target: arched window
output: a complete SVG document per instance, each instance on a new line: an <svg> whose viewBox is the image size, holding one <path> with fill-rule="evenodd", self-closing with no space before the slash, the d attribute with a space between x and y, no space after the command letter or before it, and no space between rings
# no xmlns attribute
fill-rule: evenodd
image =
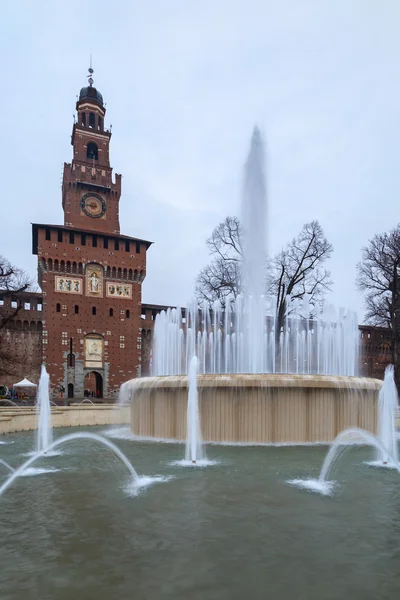
<svg viewBox="0 0 400 600"><path fill-rule="evenodd" d="M60 270L61 272L65 272L65 262L63 259L60 263Z"/></svg>
<svg viewBox="0 0 400 600"><path fill-rule="evenodd" d="M112 269L112 278L116 278L116 269L114 266Z"/></svg>
<svg viewBox="0 0 400 600"><path fill-rule="evenodd" d="M96 308L96 307L92 307L92 315L96 315L96 311L97 313Z"/></svg>
<svg viewBox="0 0 400 600"><path fill-rule="evenodd" d="M74 309L74 313L77 314L79 314L79 306L77 305L75 305Z"/></svg>
<svg viewBox="0 0 400 600"><path fill-rule="evenodd" d="M118 279L121 279L122 277L122 270L123 269L119 268L118 269L117 275Z"/></svg>
<svg viewBox="0 0 400 600"><path fill-rule="evenodd" d="M134 281L138 281L138 270L135 269L134 272Z"/></svg>
<svg viewBox="0 0 400 600"><path fill-rule="evenodd" d="M81 124L82 126L86 126L86 114L87 113L83 112L81 114Z"/></svg>
<svg viewBox="0 0 400 600"><path fill-rule="evenodd" d="M106 269L106 277L109 278L110 278L111 274L111 270L109 266Z"/></svg>
<svg viewBox="0 0 400 600"><path fill-rule="evenodd" d="M59 271L59 263L58 259L55 259L54 264L54 271Z"/></svg>
<svg viewBox="0 0 400 600"><path fill-rule="evenodd" d="M39 321L37 323L37 331L41 332L43 328L42 323L43 322Z"/></svg>
<svg viewBox="0 0 400 600"><path fill-rule="evenodd" d="M23 330L28 331L29 329L29 322L25 320L23 323Z"/></svg>
<svg viewBox="0 0 400 600"><path fill-rule="evenodd" d="M98 149L97 145L93 142L89 142L87 145L87 159L93 160L98 160Z"/></svg>
<svg viewBox="0 0 400 600"><path fill-rule="evenodd" d="M132 280L133 274L133 273L132 269L129 269L129 273L128 278L130 280Z"/></svg>
<svg viewBox="0 0 400 600"><path fill-rule="evenodd" d="M123 271L123 279L125 279L126 281L127 277L127 270L126 267Z"/></svg>
<svg viewBox="0 0 400 600"><path fill-rule="evenodd" d="M114 313L113 312L113 308L110 308L109 311L109 316L112 317Z"/></svg>
<svg viewBox="0 0 400 600"><path fill-rule="evenodd" d="M33 321L31 321L30 326L30 330L32 331L36 331L36 323Z"/></svg>
<svg viewBox="0 0 400 600"><path fill-rule="evenodd" d="M74 262L72 264L72 272L76 274L77 272L77 264L78 263Z"/></svg>
<svg viewBox="0 0 400 600"><path fill-rule="evenodd" d="M58 303L56 305L56 312L59 312L57 313L61 312L61 305L62 304Z"/></svg>
<svg viewBox="0 0 400 600"><path fill-rule="evenodd" d="M89 127L94 128L95 128L95 115L92 111L89 115Z"/></svg>
<svg viewBox="0 0 400 600"><path fill-rule="evenodd" d="M53 263L52 259L48 259L48 268L51 272L53 269Z"/></svg>
<svg viewBox="0 0 400 600"><path fill-rule="evenodd" d="M128 310L126 310L126 318L130 318L130 311Z"/></svg>
<svg viewBox="0 0 400 600"><path fill-rule="evenodd" d="M83 264L80 262L78 265L78 272L79 274L83 274Z"/></svg>
<svg viewBox="0 0 400 600"><path fill-rule="evenodd" d="M69 261L67 261L66 265L66 269L69 274L71 271L71 262Z"/></svg>
<svg viewBox="0 0 400 600"><path fill-rule="evenodd" d="M98 129L101 130L103 129L103 124L102 117L99 116L98 119Z"/></svg>

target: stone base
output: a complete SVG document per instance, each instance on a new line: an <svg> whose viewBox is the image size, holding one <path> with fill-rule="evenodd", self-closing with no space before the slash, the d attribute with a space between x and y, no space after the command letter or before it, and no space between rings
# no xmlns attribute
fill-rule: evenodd
<svg viewBox="0 0 400 600"><path fill-rule="evenodd" d="M382 384L380 380L352 377L271 374L263 375L237 374L233 375L198 375L199 409L203 440L212 442L270 444L332 442L341 430L351 427L359 427L376 434L378 393ZM186 436L188 381L187 376L167 376L132 380L125 385L125 393L132 393L131 429L134 434L141 437L184 440Z"/></svg>
<svg viewBox="0 0 400 600"><path fill-rule="evenodd" d="M109 425L128 424L130 416L130 407L117 408L113 405L92 406L87 404L79 406L63 407L52 408L52 423L53 427L70 427L100 425ZM33 430L37 428L37 421L36 408L8 408L0 408L0 434L22 431Z"/></svg>

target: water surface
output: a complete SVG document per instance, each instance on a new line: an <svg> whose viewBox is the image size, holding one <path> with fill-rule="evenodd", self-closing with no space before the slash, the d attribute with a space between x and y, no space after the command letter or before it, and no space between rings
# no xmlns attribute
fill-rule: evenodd
<svg viewBox="0 0 400 600"><path fill-rule="evenodd" d="M397 597L400 587L400 476L393 471L374 469L360 463L373 457L373 451L354 447L338 466L337 477L341 485L333 497L324 497L287 485L285 480L302 477L316 477L327 449L323 447L207 447L208 457L220 463L204 469L188 469L168 464L184 456L184 445L140 443L125 439L113 439L141 475L174 475L174 480L145 489L136 499L123 492L128 476L126 468L106 448L83 440L64 447L62 455L40 460L33 466L60 470L21 478L0 499L0 600L129 600L205 600L284 600L389 599ZM21 456L33 448L32 432L1 438L15 443L1 445L0 457L15 467L26 459ZM6 477L6 470L0 469L0 481ZM55 437L65 434L65 430L55 430ZM89 428L94 432L100 433L103 428Z"/></svg>

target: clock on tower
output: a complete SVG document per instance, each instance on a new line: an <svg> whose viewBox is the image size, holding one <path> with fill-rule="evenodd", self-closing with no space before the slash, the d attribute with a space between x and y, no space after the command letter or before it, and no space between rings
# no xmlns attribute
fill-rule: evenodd
<svg viewBox="0 0 400 600"><path fill-rule="evenodd" d="M81 208L84 214L89 217L94 218L100 218L104 216L106 212L106 203L104 199L97 193L90 192L83 195L81 199Z"/></svg>
<svg viewBox="0 0 400 600"><path fill-rule="evenodd" d="M117 174L113 177L109 156L109 148L111 136L111 131L104 128L104 120L106 112L101 94L93 85L92 72L90 72L89 86L81 89L76 105L77 113L77 118L73 126L71 142L73 146L73 163L64 165L63 194L64 224L69 227L87 229L110 234L119 234L119 202L121 194L121 176Z"/></svg>

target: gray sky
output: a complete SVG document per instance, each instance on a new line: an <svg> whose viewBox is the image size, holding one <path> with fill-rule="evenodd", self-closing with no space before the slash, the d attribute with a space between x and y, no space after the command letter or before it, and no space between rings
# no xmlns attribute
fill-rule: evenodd
<svg viewBox="0 0 400 600"><path fill-rule="evenodd" d="M3 6L0 30L3 88L0 100L2 119L1 165L3 170L1 211L2 231L0 252L34 274L37 258L31 256L30 222L63 223L60 186L63 162L72 159L70 140L76 96L86 80L90 52L94 53L95 83L107 103L106 123L113 125L111 159L115 172L123 173L123 193L120 205L121 233L155 241L148 253L148 267L143 296L145 302L180 304L191 296L197 271L209 260L204 242L214 226L228 214L239 215L241 174L254 122L259 123L268 145L269 249L275 253L299 231L304 222L318 218L335 250L330 265L334 282L332 302L361 311L362 301L355 288L355 268L361 248L374 233L387 230L399 222L399 109L400 3L396 0L314 0L164 0L140 1L134 0L67 2L18 0Z"/></svg>

